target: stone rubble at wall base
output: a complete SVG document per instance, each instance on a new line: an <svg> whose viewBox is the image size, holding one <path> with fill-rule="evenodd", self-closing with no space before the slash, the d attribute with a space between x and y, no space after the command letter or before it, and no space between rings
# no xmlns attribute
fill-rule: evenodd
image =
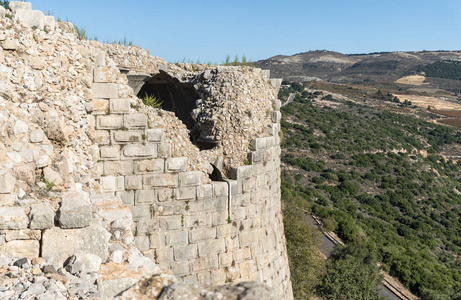
<svg viewBox="0 0 461 300"><path fill-rule="evenodd" d="M247 67L210 67L205 65L169 64L141 48L79 40L71 23L57 21L32 8L31 3L12 1L9 10L0 10L0 299L60 299L105 298L139 299L147 295L167 300L185 295L193 299L271 299L292 299L292 294L281 212L280 191L280 101L276 100L277 88L267 72ZM129 85L129 74L144 74L153 78L159 74L181 83L191 84L200 96L194 116L204 135L218 141L215 148L202 151L191 142L188 129L172 112L145 106ZM211 181L209 175L213 170L211 162L223 172L224 181Z"/></svg>

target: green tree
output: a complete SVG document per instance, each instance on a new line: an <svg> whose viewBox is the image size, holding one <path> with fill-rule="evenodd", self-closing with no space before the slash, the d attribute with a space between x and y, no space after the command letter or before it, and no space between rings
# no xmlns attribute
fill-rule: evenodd
<svg viewBox="0 0 461 300"><path fill-rule="evenodd" d="M382 281L382 277L376 264L376 257L363 245L354 244L347 247L337 246L332 253L327 263L326 272L321 282L318 287L318 295L326 299L350 300L360 300L381 299L378 288Z"/></svg>
<svg viewBox="0 0 461 300"><path fill-rule="evenodd" d="M287 247L293 291L295 299L308 299L315 294L315 288L324 269L324 262L319 251L319 235L318 231L314 230L307 220L303 211L299 209L291 202L285 201L284 220L285 234L287 242Z"/></svg>

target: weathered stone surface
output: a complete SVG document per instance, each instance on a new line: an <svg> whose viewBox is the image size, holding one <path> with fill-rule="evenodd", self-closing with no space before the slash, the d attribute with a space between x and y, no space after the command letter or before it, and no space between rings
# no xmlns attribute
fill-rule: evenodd
<svg viewBox="0 0 461 300"><path fill-rule="evenodd" d="M185 157L181 157L177 158L168 158L166 161L166 170L170 172L182 172L186 171L187 165L187 158Z"/></svg>
<svg viewBox="0 0 461 300"><path fill-rule="evenodd" d="M46 167L43 171L45 179L49 182L54 184L55 185L59 185L63 183L63 180L59 173L55 171L49 167Z"/></svg>
<svg viewBox="0 0 461 300"><path fill-rule="evenodd" d="M102 299L110 299L114 297L123 291L127 290L129 287L133 286L136 281L135 279L129 278L118 278L120 279L106 280L99 280L97 281L98 285L98 290L101 295ZM134 300L134 298L126 298L128 299L132 299Z"/></svg>
<svg viewBox="0 0 461 300"><path fill-rule="evenodd" d="M93 83L92 87L93 97L96 98L118 98L118 87L116 83Z"/></svg>
<svg viewBox="0 0 461 300"><path fill-rule="evenodd" d="M14 12L18 10L24 9L25 10L32 10L32 3L28 2L16 1L11 1L9 4L9 8Z"/></svg>
<svg viewBox="0 0 461 300"><path fill-rule="evenodd" d="M54 220L55 214L53 210L49 204L42 203L44 204L36 204L32 205L29 215L30 223L29 227L32 229L48 229L54 226Z"/></svg>
<svg viewBox="0 0 461 300"><path fill-rule="evenodd" d="M253 300L260 299L264 299L271 300L275 299L270 288L265 283L249 282L243 282L233 286L227 285L215 287L207 287L207 288L191 285L184 283L175 283L166 287L158 298L160 300L187 299L220 299L224 300L239 299Z"/></svg>
<svg viewBox="0 0 461 300"><path fill-rule="evenodd" d="M37 230L34 230L24 229L22 230L15 230L7 231L6 234L6 241L21 240L40 240L41 238L41 231Z"/></svg>
<svg viewBox="0 0 461 300"><path fill-rule="evenodd" d="M3 175L0 175L0 194L6 194L11 193L13 192L16 181L16 178L11 175L12 174L7 173Z"/></svg>
<svg viewBox="0 0 461 300"><path fill-rule="evenodd" d="M27 228L28 219L22 207L0 207L0 229L4 230L5 229L9 229L14 230Z"/></svg>
<svg viewBox="0 0 461 300"><path fill-rule="evenodd" d="M88 226L90 223L92 215L91 208L88 196L81 193L66 193L62 198L61 206L57 214L57 218L58 222L62 228L67 229L80 228Z"/></svg>
<svg viewBox="0 0 461 300"><path fill-rule="evenodd" d="M125 291L118 297L115 299L126 300L144 300L157 299L161 292L164 286L168 286L176 282L177 282L176 276L164 273L159 275L153 275L152 277L146 278L140 281L136 284ZM190 300L191 298L186 297Z"/></svg>
<svg viewBox="0 0 461 300"><path fill-rule="evenodd" d="M42 142L44 138L44 134L42 130L32 130L30 134L30 141L33 143L40 143Z"/></svg>
<svg viewBox="0 0 461 300"><path fill-rule="evenodd" d="M39 256L40 246L39 241L35 240L15 240L6 243L0 246L0 252L8 257L16 258L21 257L33 258Z"/></svg>
<svg viewBox="0 0 461 300"><path fill-rule="evenodd" d="M13 51L18 49L19 47L19 42L17 40L7 39L3 41L2 46L4 50L11 50Z"/></svg>
<svg viewBox="0 0 461 300"><path fill-rule="evenodd" d="M42 257L53 256L56 262L64 262L69 256L76 255L80 255L88 253L94 254L100 257L102 261L106 261L108 254L108 242L110 238L110 234L104 228L97 224L90 224L90 226L80 229L62 229L54 227L45 231L42 238Z"/></svg>

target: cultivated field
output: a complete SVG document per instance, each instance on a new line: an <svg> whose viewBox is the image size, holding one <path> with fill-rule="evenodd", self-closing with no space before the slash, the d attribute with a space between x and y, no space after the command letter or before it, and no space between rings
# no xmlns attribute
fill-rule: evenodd
<svg viewBox="0 0 461 300"><path fill-rule="evenodd" d="M412 75L410 76L406 76L401 78L396 81L396 83L402 84L413 85L421 85L430 84L426 82L424 82L426 78L424 77L426 76L416 75Z"/></svg>
<svg viewBox="0 0 461 300"><path fill-rule="evenodd" d="M429 106L437 110L461 110L461 103L457 103L445 100L440 99L435 97L422 96L416 95L405 95L393 94L396 96L403 102L403 101L408 100L412 102L412 104L418 106L427 108Z"/></svg>

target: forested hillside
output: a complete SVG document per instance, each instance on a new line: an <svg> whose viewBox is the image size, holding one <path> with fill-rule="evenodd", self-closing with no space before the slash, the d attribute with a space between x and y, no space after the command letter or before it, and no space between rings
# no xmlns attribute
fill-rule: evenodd
<svg viewBox="0 0 461 300"><path fill-rule="evenodd" d="M425 299L461 299L461 261L458 257L461 252L461 183L460 164L446 159L438 154L448 145L461 143L461 133L448 128L411 117L378 110L349 101L338 101L329 95L305 91L298 83L281 89L281 95L299 91L294 102L282 108L283 152L282 192L285 204L311 210L322 219L325 226L336 233L347 243L364 245L382 264L382 268L398 278L415 293Z"/></svg>

